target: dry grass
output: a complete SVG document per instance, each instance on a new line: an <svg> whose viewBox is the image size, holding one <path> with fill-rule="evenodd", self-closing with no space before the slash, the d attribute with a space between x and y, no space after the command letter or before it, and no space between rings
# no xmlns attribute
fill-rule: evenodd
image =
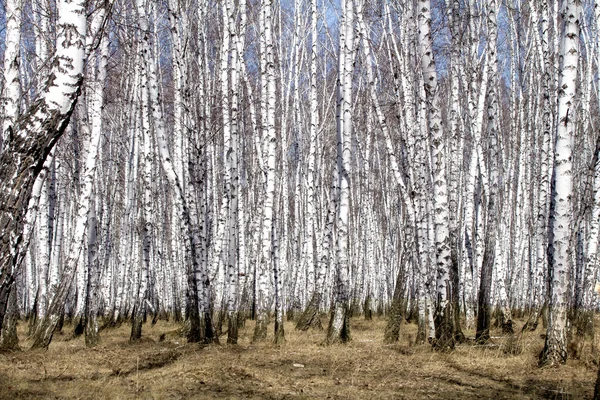
<svg viewBox="0 0 600 400"><path fill-rule="evenodd" d="M402 339L398 344L386 345L382 343L385 322L382 318L371 321L352 319L352 340L348 345L322 346L323 332L296 332L291 323L285 326L287 343L279 348L269 343L251 344L253 323L249 321L240 331L240 345L213 345L205 347L190 345L173 333L179 326L161 321L154 326L144 325L145 340L136 344L128 343L130 326L102 330L102 345L87 350L82 338L70 339L65 335L56 337L48 351L28 351L0 354L0 398L134 399L221 398L237 399L241 398L298 399L310 398L369 399L482 399L550 398L563 399L591 398L597 365L588 345L581 360L569 360L566 366L555 369L537 369L537 356L543 345L540 329L521 338L522 353L510 356L504 351L506 338L497 338L492 346L461 345L453 353L439 353L432 351L429 345L412 346L416 331L415 325L402 325ZM166 340L158 341L162 333L166 333Z"/></svg>

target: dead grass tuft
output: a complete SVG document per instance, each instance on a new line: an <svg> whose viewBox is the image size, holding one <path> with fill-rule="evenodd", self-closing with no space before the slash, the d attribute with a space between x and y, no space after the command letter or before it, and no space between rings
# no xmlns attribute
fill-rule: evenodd
<svg viewBox="0 0 600 400"><path fill-rule="evenodd" d="M524 346L524 338L523 334L519 332L515 334L510 334L505 338L504 343L502 349L505 355L516 356L522 354Z"/></svg>

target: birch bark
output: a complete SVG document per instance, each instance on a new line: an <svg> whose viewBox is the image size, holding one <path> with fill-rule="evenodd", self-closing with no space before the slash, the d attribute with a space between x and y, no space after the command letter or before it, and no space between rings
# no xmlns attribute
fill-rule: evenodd
<svg viewBox="0 0 600 400"><path fill-rule="evenodd" d="M581 2L577 0L566 0L563 18L564 24L560 55L562 67L560 73L558 99L558 123L557 127L551 190L549 249L549 267L548 274L550 294L548 309L548 324L545 345L540 358L540 365L550 365L565 364L567 357L567 315L569 300L570 272L570 263L573 234L572 229L573 199L573 148L576 112L574 106L577 85Z"/></svg>
<svg viewBox="0 0 600 400"><path fill-rule="evenodd" d="M266 336L268 320L268 290L267 286L268 272L272 269L268 267L271 261L271 235L272 231L275 187L276 140L275 113L275 75L272 12L273 0L264 0L261 4L261 10L263 21L261 33L264 37L261 58L262 67L261 72L264 76L264 80L262 84L263 120L263 146L266 150L265 155L263 200L260 245L260 259L257 271L256 309L256 323L253 337L255 341L265 340Z"/></svg>
<svg viewBox="0 0 600 400"><path fill-rule="evenodd" d="M72 1L60 0L57 5L59 17L58 21L57 50L50 78L47 82L44 93L5 133L4 151L0 157L0 163L3 167L0 172L0 181L4 187L0 195L0 222L2 239L0 243L0 322L3 318L10 288L14 279L14 271L18 267L17 258L22 240L22 231L25 214L34 182L49 152L65 130L71 116L81 87L85 54L86 15L83 1Z"/></svg>
<svg viewBox="0 0 600 400"><path fill-rule="evenodd" d="M421 68L427 104L427 119L431 145L431 156L433 171L433 195L435 204L434 225L436 265L437 296L435 305L436 337L434 347L444 349L454 347L454 311L452 307L452 282L450 278L451 258L449 223L448 197L446 180L445 139L440 110L436 66L433 53L433 41L431 35L431 5L430 0L418 0L418 36L419 53L421 57Z"/></svg>
<svg viewBox="0 0 600 400"><path fill-rule="evenodd" d="M332 308L326 341L329 345L338 342L346 342L350 340L349 312L349 266L348 251L350 204L350 167L352 124L352 83L354 39L354 6L352 0L342 0L341 4L342 12L339 41L339 60L337 90L337 166L339 172L337 205L336 282L335 298Z"/></svg>
<svg viewBox="0 0 600 400"><path fill-rule="evenodd" d="M6 29L4 60L4 92L1 101L3 108L3 118L2 133L0 136L0 153L2 150L5 132L12 126L19 115L21 90L21 84L19 76L20 56L21 27L22 11L22 0L8 0L5 5Z"/></svg>
<svg viewBox="0 0 600 400"><path fill-rule="evenodd" d="M313 242L315 233L316 219L316 205L315 174L317 137L319 122L317 91L317 0L311 0L311 42L310 65L310 122L309 145L308 163L306 180L307 184L306 228L306 257L308 263L314 263L314 253ZM314 291L308 303L306 308L296 324L296 329L305 330L311 327L322 329L320 318L318 318L322 300L323 268L324 264L319 259L313 267L314 271Z"/></svg>

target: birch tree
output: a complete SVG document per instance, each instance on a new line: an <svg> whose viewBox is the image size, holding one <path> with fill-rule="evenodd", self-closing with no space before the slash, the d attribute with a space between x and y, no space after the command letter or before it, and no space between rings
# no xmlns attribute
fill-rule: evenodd
<svg viewBox="0 0 600 400"><path fill-rule="evenodd" d="M498 9L495 0L490 0L487 5L488 41L488 59L491 83L488 88L488 122L487 126L489 146L489 192L487 196L487 228L485 234L485 247L481 272L478 307L476 339L482 342L488 341L491 318L490 298L493 273L496 262L496 243L498 239L499 211L500 207L499 188L499 158L497 126L498 112L498 101L496 92L498 63L497 56L497 15Z"/></svg>
<svg viewBox="0 0 600 400"><path fill-rule="evenodd" d="M75 277L83 248L88 242L86 241L91 210L94 206L93 195L96 168L102 131L98 121L101 116L93 115L95 127L90 131L85 163L80 184L80 197L77 209L75 222L67 257L60 281L56 287L51 288L53 296L43 319L39 321L34 332L32 348L47 348L59 323L64 311L64 307L72 282ZM89 42L93 43L95 34L104 23L106 12L99 16L96 24L92 24L93 31ZM98 103L97 97L94 101L95 107L93 113L99 113L102 106L102 97ZM81 296L84 303L88 295L82 293ZM71 12L82 12L79 8ZM89 344L95 344L96 340L91 340ZM101 96L96 92L93 96ZM83 44L87 43L84 38ZM66 26L69 26L67 21Z"/></svg>
<svg viewBox="0 0 600 400"><path fill-rule="evenodd" d="M563 18L564 24L560 57L562 67L560 73L558 99L558 123L556 135L551 191L548 279L550 292L548 308L548 324L545 345L540 357L540 365L548 365L565 364L567 357L567 315L569 299L570 269L571 250L573 246L572 218L573 210L573 172L573 147L576 112L574 108L578 71L580 20L580 0L566 0Z"/></svg>
<svg viewBox="0 0 600 400"><path fill-rule="evenodd" d="M261 2L262 25L260 30L261 40L261 61L263 69L261 71L261 92L264 112L262 116L263 130L263 147L265 151L264 180L263 179L261 228L260 245L260 259L257 267L256 312L256 323L253 338L257 341L264 340L266 336L268 320L268 294L267 281L271 259L271 241L275 192L276 137L275 116L275 73L273 35L273 0L265 0Z"/></svg>
<svg viewBox="0 0 600 400"><path fill-rule="evenodd" d="M337 205L336 227L337 231L336 244L335 293L335 299L333 303L326 341L329 344L340 342L344 343L350 340L349 312L349 264L348 253L350 201L350 146L352 131L352 84L354 37L354 5L352 0L342 0L341 5L342 12L340 25L337 94L337 114L336 118L337 142L337 165L338 175L336 199Z"/></svg>
<svg viewBox="0 0 600 400"><path fill-rule="evenodd" d="M431 162L433 169L433 196L435 204L434 226L437 288L436 293L436 340L434 346L441 349L454 348L454 312L452 308L451 295L453 289L450 277L451 263L448 206L448 197L446 181L445 141L444 130L441 119L436 67L433 51L433 43L431 35L431 4L429 0L418 0L418 41L421 66L427 106L427 120L431 146Z"/></svg>
<svg viewBox="0 0 600 400"><path fill-rule="evenodd" d="M24 218L34 182L48 154L67 127L81 88L85 55L86 15L83 1L61 1L57 3L58 18L57 49L50 77L45 85L46 89L40 97L6 132L0 162L3 167L0 172L0 181L4 187L0 196L0 223L2 227L0 259L0 321L3 321L10 289L14 280L14 273L18 266L16 256L21 245Z"/></svg>
<svg viewBox="0 0 600 400"><path fill-rule="evenodd" d="M310 0L311 25L310 82L310 121L309 144L308 161L306 181L308 185L307 189L306 222L306 263L313 264L314 257L313 242L315 233L316 213L315 166L317 154L316 146L319 123L319 117L317 93L317 44L318 40L317 31L317 0ZM296 324L296 329L305 330L311 327L322 329L319 313L322 301L323 267L323 262L317 261L316 265L312 267L314 271L314 291L303 313Z"/></svg>
<svg viewBox="0 0 600 400"><path fill-rule="evenodd" d="M524 329L535 329L542 309L541 303L545 303L545 291L546 285L543 272L547 269L548 223L550 198L549 193L552 168L551 169L552 134L554 127L554 119L552 103L554 99L552 95L554 84L553 64L552 62L549 13L551 10L547 1L543 0L540 5L540 17L541 33L540 42L543 64L542 87L542 115L541 122L543 131L542 142L540 148L540 172L536 209L537 213L536 224L536 261L533 276L534 281L532 298L533 302L531 315ZM533 21L537 21L537 2L532 2Z"/></svg>
<svg viewBox="0 0 600 400"><path fill-rule="evenodd" d="M6 45L4 53L4 92L2 97L3 115L2 137L0 141L0 151L4 140L5 132L12 126L19 115L21 91L21 84L19 75L20 59L21 55L20 51L21 31L22 9L22 0L11 0L6 2L5 8L6 14L6 32L5 41Z"/></svg>

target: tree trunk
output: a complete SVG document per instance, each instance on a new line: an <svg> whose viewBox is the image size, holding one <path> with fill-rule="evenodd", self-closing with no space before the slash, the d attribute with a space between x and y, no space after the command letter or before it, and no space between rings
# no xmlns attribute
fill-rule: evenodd
<svg viewBox="0 0 600 400"><path fill-rule="evenodd" d="M2 132L0 132L0 153L4 143L5 139L4 135L15 122L19 115L21 91L21 84L19 75L20 59L20 50L22 15L22 0L8 0L5 5L6 29L4 60L4 73L5 85L1 99L1 104L3 108L3 116Z"/></svg>
<svg viewBox="0 0 600 400"><path fill-rule="evenodd" d="M436 337L434 348L445 350L454 348L454 310L452 306L452 295L453 287L450 275L451 267L451 254L449 228L449 209L446 179L445 140L440 110L440 103L437 82L437 75L433 52L433 41L431 35L431 7L430 0L418 0L418 42L427 108L427 115L431 146L431 156L433 172L433 197L435 205L434 225L437 291L435 313Z"/></svg>
<svg viewBox="0 0 600 400"><path fill-rule="evenodd" d="M596 380L594 390L593 400L600 400L600 366L599 366Z"/></svg>
<svg viewBox="0 0 600 400"><path fill-rule="evenodd" d="M273 249L272 250L274 284L275 304L274 344L281 345L285 343L284 322L284 308L283 304L284 300L283 295L283 271L280 267L279 258L279 243L277 235L277 229L274 224L272 236Z"/></svg>
<svg viewBox="0 0 600 400"><path fill-rule="evenodd" d="M9 296L7 309L2 326L3 328L0 334L0 350L20 350L17 332L17 324L19 317L18 313L17 296L16 283L12 285Z"/></svg>
<svg viewBox="0 0 600 400"><path fill-rule="evenodd" d="M570 271L570 255L573 244L572 226L573 220L573 169L574 116L576 112L574 106L576 91L578 69L580 24L579 20L581 9L579 0L567 0L565 5L563 42L561 47L562 69L559 85L558 119L551 190L549 252L549 269L548 273L550 292L548 308L548 324L545 345L540 357L540 365L550 365L565 364L567 357L567 314L569 301Z"/></svg>
<svg viewBox="0 0 600 400"><path fill-rule="evenodd" d="M399 341L401 325L405 317L404 312L402 295L404 291L404 271L401 269L398 274L394 291L392 303L384 335L384 343L394 343Z"/></svg>
<svg viewBox="0 0 600 400"><path fill-rule="evenodd" d="M264 71L261 71L261 77L264 77L265 85L265 91L262 101L264 103L263 114L264 131L263 135L264 145L266 152L265 172L262 213L262 223L260 245L260 259L257 268L256 314L256 323L253 337L254 341L266 340L268 320L268 295L267 280L270 269L268 266L271 262L271 233L273 222L273 216L275 184L276 146L275 105L275 76L273 34L273 17L272 12L273 4L272 0L264 0L261 4L262 31L264 38L261 42L261 65L264 64Z"/></svg>
<svg viewBox="0 0 600 400"><path fill-rule="evenodd" d="M337 257L336 274L336 287L335 298L331 311L331 315L326 340L326 344L344 343L350 340L349 315L350 311L349 296L349 268L348 249L350 202L350 147L352 131L352 86L354 38L354 8L352 0L342 0L342 19L340 24L339 49L339 64L337 90L337 166L339 173L337 200L337 238L336 253Z"/></svg>
<svg viewBox="0 0 600 400"><path fill-rule="evenodd" d="M91 347L96 346L100 341L98 330L98 323L97 319L98 307L98 285L100 270L98 261L97 234L98 227L95 209L95 200L91 199L92 203L90 208L88 236L88 256L86 261L88 264L87 288L86 292L87 296L85 300L85 340L86 346Z"/></svg>
<svg viewBox="0 0 600 400"><path fill-rule="evenodd" d="M2 225L0 247L0 321L3 321L11 286L14 280L13 274L20 262L15 256L19 254L22 243L22 233L25 215L34 182L41 169L48 154L67 127L81 89L83 69L86 25L86 14L83 10L83 1L69 2L62 0L57 3L58 15L58 30L56 60L42 96L5 132L2 155L0 157L0 181L3 187L0 191L0 227ZM70 25L68 38L64 32L66 24Z"/></svg>

